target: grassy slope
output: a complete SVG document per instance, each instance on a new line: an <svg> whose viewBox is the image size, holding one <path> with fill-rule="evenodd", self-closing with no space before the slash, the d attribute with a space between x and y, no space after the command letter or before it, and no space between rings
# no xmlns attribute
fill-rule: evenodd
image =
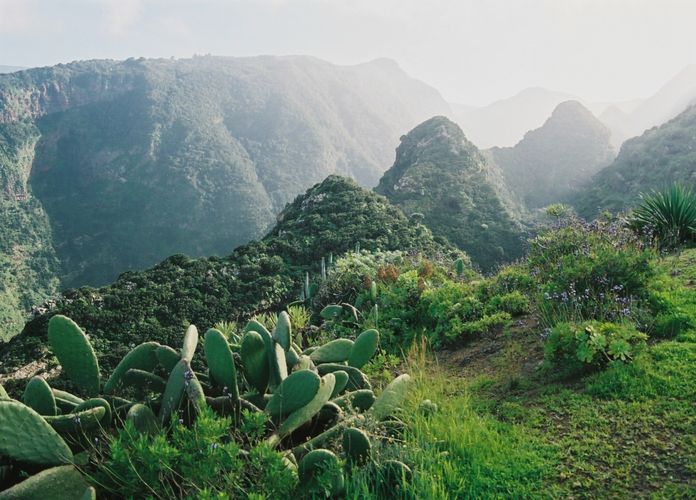
<svg viewBox="0 0 696 500"><path fill-rule="evenodd" d="M440 405L440 412L432 418L425 418L416 411L406 412L411 431L408 441L421 451L411 457L418 471L414 485L417 495L431 498L492 497L633 497L684 498L696 496L696 408L693 403L696 399L696 334L692 332L674 340L653 343L629 369L614 369L568 384L549 381L536 370L543 355L535 322L527 319L502 332L493 332L457 352L438 353L439 360L411 356L411 372L416 374L417 388L412 399L413 408L426 397ZM672 294L684 311L696 318L696 250L688 250L663 262L673 275Z"/></svg>

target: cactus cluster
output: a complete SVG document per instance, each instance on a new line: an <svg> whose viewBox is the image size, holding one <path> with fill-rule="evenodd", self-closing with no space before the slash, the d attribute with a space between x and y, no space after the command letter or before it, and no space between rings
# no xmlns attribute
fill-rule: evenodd
<svg viewBox="0 0 696 500"><path fill-rule="evenodd" d="M272 332L257 320L249 320L238 343L231 344L221 331L210 328L202 338L207 372L196 372L193 367L203 366L194 360L199 341L198 329L192 325L186 329L180 351L154 342L145 342L133 348L121 361L102 386L98 362L87 337L80 327L67 317L56 315L49 322L49 344L61 365L63 373L80 395L53 388L43 378L34 377L27 384L21 402L13 399L0 387L0 459L39 467L50 467L0 494L2 498L19 498L27 492L38 495L52 481L93 498L93 493L73 466L75 453L98 432L129 423L138 433L153 434L179 422L187 426L205 406L237 423L244 418L244 411L257 413L267 420L267 445L286 450L288 463L295 467L302 483L308 489L330 486L328 494L339 494L345 483L339 457L327 448L330 442L340 442L347 465L361 465L372 461L372 439L365 426L365 421L378 422L394 415L405 397L408 374L397 377L377 398L367 376L360 370L377 351L380 336L376 329L365 330L355 339L336 339L321 346L304 349L293 338L291 320L286 312L280 312ZM321 315L332 319L350 310L346 305L331 305Z"/></svg>

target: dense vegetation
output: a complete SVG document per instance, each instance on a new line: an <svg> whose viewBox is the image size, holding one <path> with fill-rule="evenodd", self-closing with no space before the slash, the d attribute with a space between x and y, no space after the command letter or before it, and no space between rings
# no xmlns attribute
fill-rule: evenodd
<svg viewBox="0 0 696 500"><path fill-rule="evenodd" d="M527 132L522 140L513 147L503 148L493 148L487 152L493 160L503 171L507 185L524 203L530 209L542 207L565 199L600 169L610 164L615 156L610 140L610 131L588 110L576 101L568 101L558 105L543 126L535 130Z"/></svg>
<svg viewBox="0 0 696 500"><path fill-rule="evenodd" d="M648 193L653 190L661 190L675 182L680 182L687 187L696 187L696 136L694 132L696 125L696 106L692 106L677 117L661 126L646 131L642 136L631 139L624 143L618 156L611 165L597 173L584 189L571 199L571 203L583 217L592 218L606 209L615 212L627 209L637 204L641 193Z"/></svg>
<svg viewBox="0 0 696 500"><path fill-rule="evenodd" d="M181 255L171 257L148 271L123 273L113 285L97 289L86 287L65 292L51 311L29 322L22 333L2 348L2 372L10 373L30 360L42 359L46 352L46 324L51 315L59 313L69 316L86 329L105 367L112 367L127 352L129 344L151 340L178 346L182 325L192 323L206 329L221 320L234 320L247 317L256 312L281 306L298 298L307 270L313 287L318 280L321 259L339 255L358 246L364 251L395 250L419 252L456 258L460 253L450 246L435 242L430 231L417 221L408 219L399 209L391 205L382 197L359 187L354 181L331 175L298 198L278 216L279 222L264 239L238 248L230 256L223 258L192 259Z"/></svg>
<svg viewBox="0 0 696 500"><path fill-rule="evenodd" d="M395 164L384 174L376 190L412 216L422 216L425 224L438 236L444 237L468 253L474 263L487 270L500 262L513 260L522 255L523 248L520 228L510 214L501 195L502 186L496 183L498 177L475 146L467 140L459 127L445 117L435 117L421 124L403 137L397 150Z"/></svg>
<svg viewBox="0 0 696 500"><path fill-rule="evenodd" d="M62 288L110 283L123 271L144 269L175 253L197 256L227 255L236 247L263 235L287 202L331 173L350 175L366 186L374 186L389 162L399 134L431 115L447 111L447 105L435 90L405 75L395 63L385 60L344 68L307 57L214 58L199 57L188 60L87 61L0 75L0 218L11 230L0 235L0 256L4 272L18 277L2 282L8 300L3 303L1 336L16 333L20 318L32 306L54 293L59 280ZM38 278L25 280L28 271Z"/></svg>

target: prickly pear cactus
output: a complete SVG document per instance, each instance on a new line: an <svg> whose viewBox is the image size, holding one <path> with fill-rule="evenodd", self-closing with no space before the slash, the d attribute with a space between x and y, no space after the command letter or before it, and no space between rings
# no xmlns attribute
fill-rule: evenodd
<svg viewBox="0 0 696 500"><path fill-rule="evenodd" d="M345 487L345 482L341 465L337 456L329 450L323 449L318 449L310 452L298 463L298 472L300 483L307 492L313 495L326 496L334 497L341 494Z"/></svg>
<svg viewBox="0 0 696 500"><path fill-rule="evenodd" d="M353 367L360 369L373 357L377 349L379 342L379 334L377 330L373 329L369 329L361 333L356 339L351 350L348 360L348 364Z"/></svg>
<svg viewBox="0 0 696 500"><path fill-rule="evenodd" d="M315 364L341 362L346 361L350 356L354 344L353 340L342 338L333 340L321 346L310 354L310 358Z"/></svg>
<svg viewBox="0 0 696 500"><path fill-rule="evenodd" d="M184 338L181 353L181 358L186 359L189 363L192 361L198 342L198 337L199 337L197 329L194 325L190 325L187 329Z"/></svg>
<svg viewBox="0 0 696 500"><path fill-rule="evenodd" d="M293 373L280 384L265 407L265 412L273 417L277 417L287 415L308 404L315 396L319 388L321 379L317 374L309 370L300 370Z"/></svg>
<svg viewBox="0 0 696 500"><path fill-rule="evenodd" d="M349 374L349 379L346 390L371 389L371 385L369 380L363 372L356 368L336 363L325 363L318 365L317 369L320 375L324 375L328 373L332 373L339 370L344 371Z"/></svg>
<svg viewBox="0 0 696 500"><path fill-rule="evenodd" d="M27 406L17 401L9 400L0 400L0 455L9 459L39 465L57 465L69 463L73 460L73 455L69 447L53 428L37 413Z"/></svg>
<svg viewBox="0 0 696 500"><path fill-rule="evenodd" d="M3 399L10 399L9 395L8 394L2 385L0 385L0 400Z"/></svg>
<svg viewBox="0 0 696 500"><path fill-rule="evenodd" d="M23 396L23 402L31 408L41 415L54 416L57 412L56 401L52 391L49 385L43 378L36 376L31 379L27 384Z"/></svg>
<svg viewBox="0 0 696 500"><path fill-rule="evenodd" d="M193 372L190 367L189 363L186 359L182 358L177 364L171 372L169 377L162 397L162 401L159 416L161 424L164 425L168 424L173 413L178 410L182 402L186 389L186 384L193 376Z"/></svg>
<svg viewBox="0 0 696 500"><path fill-rule="evenodd" d="M368 389L363 389L347 393L339 397L332 400L332 401L345 411L354 410L364 412L370 409L374 403L376 399L374 392Z"/></svg>
<svg viewBox="0 0 696 500"><path fill-rule="evenodd" d="M331 304L324 307L320 313L320 317L326 320L334 320L340 316L343 312L343 306L335 304Z"/></svg>
<svg viewBox="0 0 696 500"><path fill-rule="evenodd" d="M349 377L348 373L342 370L338 370L333 372L336 379L336 382L334 390L330 398L336 398L346 387L349 381Z"/></svg>
<svg viewBox="0 0 696 500"><path fill-rule="evenodd" d="M143 404L137 403L130 408L126 416L126 420L132 422L137 432L151 435L157 433L159 429L159 426L157 418L151 409L147 406Z"/></svg>
<svg viewBox="0 0 696 500"><path fill-rule="evenodd" d="M374 403L370 411L378 420L393 415L399 408L402 404L407 394L408 387L410 384L410 376L407 374L402 374L387 385L383 391Z"/></svg>
<svg viewBox="0 0 696 500"><path fill-rule="evenodd" d="M77 414L85 410L100 407L105 409L104 414L100 421L101 426L107 426L111 423L112 417L112 411L111 406L105 399L101 398L92 398L87 400L76 406L72 413Z"/></svg>
<svg viewBox="0 0 696 500"><path fill-rule="evenodd" d="M146 342L137 346L128 353L119 363L114 370L104 386L104 393L107 394L113 393L123 381L122 379L128 370L133 369L137 369L149 372L153 371L158 364L157 349L161 346L156 342Z"/></svg>
<svg viewBox="0 0 696 500"><path fill-rule="evenodd" d="M276 327L273 333L273 337L276 342L282 346L285 351L289 350L291 346L292 332L290 317L286 311L282 311L278 316Z"/></svg>
<svg viewBox="0 0 696 500"><path fill-rule="evenodd" d="M89 486L80 472L72 465L64 465L44 470L0 493L0 500L23 500L61 498L68 499L81 499Z"/></svg>
<svg viewBox="0 0 696 500"><path fill-rule="evenodd" d="M354 464L363 464L367 462L370 456L371 450L371 444L368 436L362 431L356 428L346 428L343 433L342 443L343 449L349 461Z"/></svg>
<svg viewBox="0 0 696 500"><path fill-rule="evenodd" d="M306 405L296 410L287 417L278 428L274 434L269 438L268 442L273 446L277 445L280 441L302 425L310 421L321 409L329 400L335 386L335 378L332 374L328 374L321 378L319 389L313 399Z"/></svg>
<svg viewBox="0 0 696 500"><path fill-rule="evenodd" d="M56 431L62 434L75 434L94 431L103 428L102 420L106 414L105 407L100 405L71 414L48 417L44 417L47 423L51 425Z"/></svg>
<svg viewBox="0 0 696 500"><path fill-rule="evenodd" d="M169 374L179 361L181 357L177 351L172 348L168 346L163 345L156 348L156 356L159 363Z"/></svg>
<svg viewBox="0 0 696 500"><path fill-rule="evenodd" d="M210 329L205 333L204 344L204 351L211 379L213 383L223 388L223 392L235 401L239 399L239 395L236 369L233 356L226 338L218 329Z"/></svg>
<svg viewBox="0 0 696 500"><path fill-rule="evenodd" d="M48 327L48 338L51 349L58 359L63 370L72 381L88 396L95 396L99 393L100 385L100 375L98 362L92 346L84 333L74 321L62 315L56 315L50 319Z"/></svg>
<svg viewBox="0 0 696 500"><path fill-rule="evenodd" d="M264 341L260 334L255 331L249 331L243 336L241 347L241 356L246 379L261 395L265 392L268 385L269 377L269 362Z"/></svg>

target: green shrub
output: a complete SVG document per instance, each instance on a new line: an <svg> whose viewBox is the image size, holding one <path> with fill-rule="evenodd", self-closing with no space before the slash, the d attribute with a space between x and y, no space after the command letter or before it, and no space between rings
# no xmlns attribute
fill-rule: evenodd
<svg viewBox="0 0 696 500"><path fill-rule="evenodd" d="M690 189L674 183L670 188L660 192L653 191L650 195L641 194L642 202L634 211L630 220L631 228L655 241L660 248L675 248L684 243L696 240L696 194Z"/></svg>
<svg viewBox="0 0 696 500"><path fill-rule="evenodd" d="M95 479L104 489L119 496L137 498L146 495L168 498L179 498L193 496L200 490L217 493L232 493L232 497L243 497L249 493L261 493L273 498L287 498L294 488L297 480L295 475L283 461L283 454L264 444L255 445L246 456L241 453L239 444L230 438L231 419L216 416L212 411L206 408L198 415L192 427L174 423L170 434L164 429L153 435L137 432L130 421L108 442L108 452L103 462L98 463Z"/></svg>
<svg viewBox="0 0 696 500"><path fill-rule="evenodd" d="M512 316L517 316L528 313L530 304L527 296L518 291L513 291L503 295L494 295L487 303L484 310L486 314L492 314L496 312L504 312L508 313Z"/></svg>
<svg viewBox="0 0 696 500"><path fill-rule="evenodd" d="M552 330L544 346L546 367L568 376L601 369L611 362L631 362L644 346L647 336L626 323L621 324L611 323L603 323L592 321L581 323L562 323L555 326Z"/></svg>
<svg viewBox="0 0 696 500"><path fill-rule="evenodd" d="M653 253L642 245L632 232L624 228L616 221L596 221L591 224L571 218L564 226L543 233L532 241L527 265L536 281L538 290L536 299L542 326L550 328L561 322L580 322L590 320L617 322L627 320L644 326L650 323L652 314L649 302L651 283L656 274Z"/></svg>

